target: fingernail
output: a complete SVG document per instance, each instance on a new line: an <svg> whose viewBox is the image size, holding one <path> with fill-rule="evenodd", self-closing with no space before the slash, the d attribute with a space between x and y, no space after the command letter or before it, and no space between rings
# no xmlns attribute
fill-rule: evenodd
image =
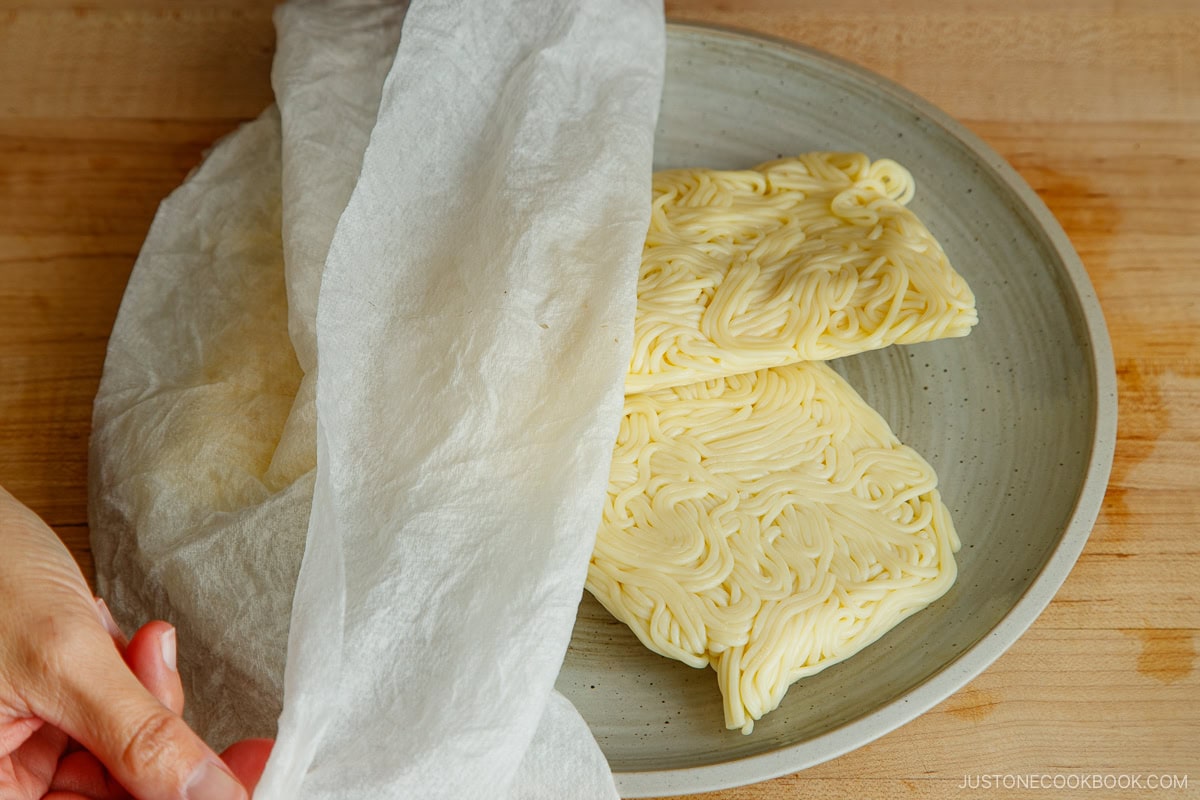
<svg viewBox="0 0 1200 800"><path fill-rule="evenodd" d="M167 667L172 671L177 671L177 638L175 628L171 628L160 636L160 645L163 659Z"/></svg>
<svg viewBox="0 0 1200 800"><path fill-rule="evenodd" d="M247 795L245 790L230 773L216 763L206 761L193 774L186 788L186 800L247 800Z"/></svg>
<svg viewBox="0 0 1200 800"><path fill-rule="evenodd" d="M122 645L128 644L128 641L113 617L110 610L103 599L97 597L94 602L102 624L110 635Z"/></svg>

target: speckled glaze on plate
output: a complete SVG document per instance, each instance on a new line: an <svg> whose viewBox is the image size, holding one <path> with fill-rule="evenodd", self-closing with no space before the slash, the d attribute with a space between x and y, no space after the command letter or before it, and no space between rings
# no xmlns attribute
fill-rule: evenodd
<svg viewBox="0 0 1200 800"><path fill-rule="evenodd" d="M1103 316L1084 268L1054 218L1023 180L990 148L934 107L880 77L807 48L712 27L673 24L668 27L667 75L656 147L656 167L737 168L810 149L857 150L903 162L915 176L918 191L911 206L927 224L976 293L981 321L969 338L892 348L838 361L834 365L890 423L899 438L922 453L937 471L963 543L958 582L946 596L846 662L792 685L781 707L759 722L751 736L724 729L716 676L655 655L586 595L557 687L573 701L591 727L613 767L622 796L637 797L712 790L756 782L811 766L861 746L921 714L959 689L1005 651L1029 626L1061 585L1081 550L1099 511L1111 464L1116 428L1115 373Z"/></svg>

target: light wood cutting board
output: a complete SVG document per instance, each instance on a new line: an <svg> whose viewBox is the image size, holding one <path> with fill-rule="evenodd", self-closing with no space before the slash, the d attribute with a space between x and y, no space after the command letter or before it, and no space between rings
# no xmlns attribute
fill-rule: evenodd
<svg viewBox="0 0 1200 800"><path fill-rule="evenodd" d="M922 0L815 2L811 0L671 0L666 7L673 18L722 23L802 42L863 65L908 87L959 119L1009 159L1057 215L1087 267L1108 319L1120 382L1119 438L1109 491L1090 543L1055 601L1019 643L970 685L926 715L864 748L799 774L705 797L720 798L1003 797L1108 797L1110 791L1006 788L1023 776L1136 776L1146 790L1118 792L1119 796L1200 797L1200 538L1200 51L1200 3L983 0L953 4ZM0 481L58 530L87 573L91 569L86 518L86 459L91 400L97 387L107 338L130 269L159 200L179 183L213 141L269 104L273 35L270 0L108 0L85 2L0 0ZM1152 791L1148 781L1165 774L1175 788ZM994 775L992 788L960 789Z"/></svg>

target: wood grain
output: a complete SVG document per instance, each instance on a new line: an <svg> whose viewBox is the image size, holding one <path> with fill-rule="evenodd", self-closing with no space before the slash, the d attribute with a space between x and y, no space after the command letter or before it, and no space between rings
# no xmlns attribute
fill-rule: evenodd
<svg viewBox="0 0 1200 800"><path fill-rule="evenodd" d="M1200 796L1200 599L1200 494L1200 199L1200 6L1192 2L977 0L948 6L929 0L815 2L811 0L669 0L670 15L757 30L826 50L896 80L961 119L1010 161L1057 215L1086 264L1108 320L1119 374L1120 418L1112 481L1091 540L1059 595L1026 636L968 687L917 720L866 747L793 776L704 797L755 799L983 796L992 792L958 789L967 774L1188 774L1189 788L1154 793L1166 797ZM0 0L0 482L51 522L90 575L86 519L87 436L106 343L128 275L158 202L195 166L211 143L271 102L269 71L274 39L270 0L108 0L92 2ZM1030 792L1037 797L1105 797L1105 791Z"/></svg>

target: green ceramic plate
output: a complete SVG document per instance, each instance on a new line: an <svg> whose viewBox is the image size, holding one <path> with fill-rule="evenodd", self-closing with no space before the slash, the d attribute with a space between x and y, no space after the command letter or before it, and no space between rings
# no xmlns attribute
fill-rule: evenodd
<svg viewBox="0 0 1200 800"><path fill-rule="evenodd" d="M1100 507L1112 460L1117 408L1113 361L1102 314L1085 270L1052 214L1002 158L946 115L887 80L813 50L722 29L670 24L666 83L656 147L657 167L737 168L812 149L855 150L898 160L913 172L918 189L911 206L928 225L976 294L981 322L968 338L888 349L838 361L834 365L890 423L901 440L919 450L936 469L963 543L958 583L946 596L853 658L793 685L780 708L760 721L750 736L724 729L716 675L653 655L589 596L585 598L558 685L586 718L615 771L623 796L635 797L710 790L760 781L807 767L856 748L909 721L955 692L1005 651L1030 625L1062 584L1083 546Z"/></svg>

